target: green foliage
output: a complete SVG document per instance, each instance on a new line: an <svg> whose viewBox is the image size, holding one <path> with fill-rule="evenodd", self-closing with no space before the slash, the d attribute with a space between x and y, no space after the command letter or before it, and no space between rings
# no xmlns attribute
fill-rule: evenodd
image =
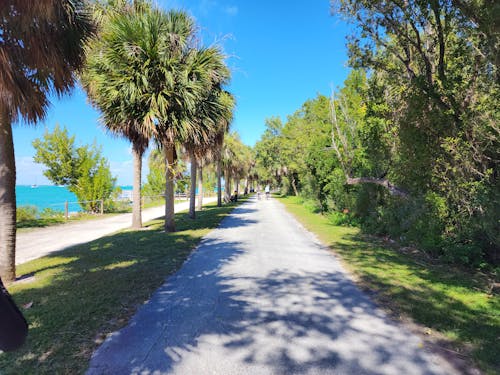
<svg viewBox="0 0 500 375"><path fill-rule="evenodd" d="M17 222L22 222L26 221L35 220L38 218L39 214L37 207L35 206L29 205L25 205L27 206L20 206L16 208L16 218Z"/></svg>
<svg viewBox="0 0 500 375"><path fill-rule="evenodd" d="M147 176L147 180L143 188L144 195L151 197L162 195L164 195L166 178L165 174L166 168L165 161L160 150L155 149L150 152L148 159L148 164L149 172ZM174 173L175 187L175 193L185 193L188 189L189 181L189 177L186 173L186 163L180 159L176 164Z"/></svg>
<svg viewBox="0 0 500 375"><path fill-rule="evenodd" d="M59 218L63 218L64 215L62 211L49 208L44 208L40 214L40 217L43 219Z"/></svg>
<svg viewBox="0 0 500 375"><path fill-rule="evenodd" d="M43 173L50 181L56 184L67 184L69 190L76 195L82 207L86 210L96 212L100 211L100 200L108 200L113 190L116 179L112 176L108 161L101 154L101 149L96 144L76 147L73 136L69 136L66 128L55 127L52 133L45 132L43 138L33 140L33 146L36 151L34 159L37 163L43 163L47 168Z"/></svg>
<svg viewBox="0 0 500 375"><path fill-rule="evenodd" d="M403 243L417 245L431 256L475 267L500 261L500 237L498 227L498 213L500 209L500 190L498 170L500 159L498 102L500 98L497 61L492 46L499 46L498 35L491 32L493 4L488 1L478 8L447 1L423 2L408 1L404 6L396 2L342 0L334 3L334 11L343 15L355 25L355 33L349 41L350 64L355 68L330 100L323 96L305 102L299 110L278 126L271 126L256 145L258 166L265 171L259 174L276 176L277 168L284 172L276 182L284 192L290 194L292 180L298 193L315 201L334 223L344 225L350 220L339 212L346 210L365 231L390 237Z"/></svg>
<svg viewBox="0 0 500 375"><path fill-rule="evenodd" d="M164 194L165 188L165 179L166 181L165 172L166 168L164 160L159 150L152 150L148 158L148 164L149 172L147 176L147 181L143 188L144 195L150 196Z"/></svg>
<svg viewBox="0 0 500 375"><path fill-rule="evenodd" d="M17 216L16 228L26 228L43 227L63 223L65 220L64 213L50 208L45 208L40 212L36 206L21 206L16 208Z"/></svg>
<svg viewBox="0 0 500 375"><path fill-rule="evenodd" d="M124 231L83 244L71 247L60 252L27 262L19 266L18 275L35 275L24 282L14 283L9 287L9 291L19 306L34 301L33 307L22 311L30 324L29 339L19 351L0 354L1 374L83 374L88 366L91 355L98 345L95 337L102 338L108 333L120 330L143 302L164 282L165 278L178 270L202 238L208 234L236 205L231 204L220 208L212 205L200 212L196 221L189 219L186 213L177 213L178 229L176 233L166 234L159 219L146 224L148 231Z"/></svg>
<svg viewBox="0 0 500 375"><path fill-rule="evenodd" d="M34 158L35 162L44 164L46 167L44 174L50 181L57 185L75 185L78 178L78 160L76 156L75 136L69 136L67 129L65 127L61 129L58 123L51 134L46 130L42 139L35 139L32 144L36 151Z"/></svg>
<svg viewBox="0 0 500 375"><path fill-rule="evenodd" d="M497 343L500 332L500 297L490 290L495 276L487 277L484 272L476 272L462 268L455 268L448 265L437 265L421 252L413 251L409 254L398 246L390 245L390 241L381 241L361 235L359 229L333 226L329 216L312 214L303 206L303 201L292 197L288 197L281 200L286 206L307 229L316 234L321 241L342 257L343 262L357 277L358 283L370 290L375 291L372 295L380 305L387 308L397 316L404 315L411 317L413 321L431 329L431 338L439 338L441 344L461 353L461 360L471 357L480 364L486 374L497 374L499 365ZM442 208L439 198L427 197L438 210ZM436 331L448 338L448 343L440 337L433 336Z"/></svg>

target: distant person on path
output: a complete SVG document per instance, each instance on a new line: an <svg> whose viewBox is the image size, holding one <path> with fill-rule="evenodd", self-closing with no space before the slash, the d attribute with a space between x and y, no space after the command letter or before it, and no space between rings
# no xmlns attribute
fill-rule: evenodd
<svg viewBox="0 0 500 375"><path fill-rule="evenodd" d="M235 190L233 195L230 197L230 201L233 202L237 202L238 196L237 190Z"/></svg>
<svg viewBox="0 0 500 375"><path fill-rule="evenodd" d="M266 199L269 199L270 193L270 186L268 183L265 187L265 191Z"/></svg>

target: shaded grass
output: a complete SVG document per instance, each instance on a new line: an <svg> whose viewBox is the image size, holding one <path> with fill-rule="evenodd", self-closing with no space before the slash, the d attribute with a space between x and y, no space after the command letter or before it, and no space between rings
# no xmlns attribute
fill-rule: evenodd
<svg viewBox="0 0 500 375"><path fill-rule="evenodd" d="M161 285L167 276L175 272L182 264L203 236L218 225L221 220L235 207L231 204L220 208L212 205L197 213L197 220L190 220L186 213L175 214L175 218L178 232L172 233L163 233L163 220L157 220L147 223L145 229L138 231L124 231L38 259L20 265L17 270L19 276L31 276L8 287L18 305L23 305L33 301L33 307L22 310L31 326L27 342L18 352L0 354L0 374L68 374L83 373L87 367L90 356L100 342L110 333L122 327L141 304L150 297L153 291Z"/></svg>
<svg viewBox="0 0 500 375"><path fill-rule="evenodd" d="M425 264L421 260L371 238L364 237L357 228L340 227L332 225L326 217L311 212L295 197L280 198L291 213L309 230L317 235L320 240L340 255L347 268L357 276L362 287L374 292L372 297L397 316L401 314L409 317L417 323L437 332L439 337L444 337L447 342L440 343L466 356L470 355L481 368L489 373L499 373L500 367L500 297L489 294L488 286L484 277L442 265Z"/></svg>

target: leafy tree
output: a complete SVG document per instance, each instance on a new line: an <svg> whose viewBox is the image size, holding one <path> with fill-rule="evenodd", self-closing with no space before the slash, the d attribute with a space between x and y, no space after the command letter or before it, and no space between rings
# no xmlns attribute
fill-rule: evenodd
<svg viewBox="0 0 500 375"><path fill-rule="evenodd" d="M42 139L35 139L33 143L36 153L34 158L35 162L43 164L47 167L43 174L52 182L59 185L68 185L68 189L76 195L83 208L93 212L99 212L100 208L99 200L105 200L109 198L113 190L116 180L111 174L108 162L101 154L100 148L95 145L75 146L75 136L69 136L67 129L56 126L52 133L46 131Z"/></svg>
<svg viewBox="0 0 500 375"><path fill-rule="evenodd" d="M84 5L84 0L68 0L54 1L50 0L30 1L4 0L0 9L0 47L2 54L0 61L0 276L4 281L9 282L15 279L15 228L16 222L15 175L15 164L12 131L12 123L20 118L30 123L35 123L44 118L49 103L47 95L54 92L59 95L64 94L74 85L74 71L81 67L83 60L83 42L91 35L93 27Z"/></svg>
<svg viewBox="0 0 500 375"><path fill-rule="evenodd" d="M428 209L430 217L441 212L434 222L437 228L442 228L440 240L433 243L447 253L468 262L475 262L483 251L492 261L499 258L499 240L493 218L498 209L500 199L498 182L499 144L498 112L497 107L499 89L498 68L498 4L488 1L476 3L444 0L424 2L411 1L406 3L373 1L358 2L350 1L338 1L336 10L354 22L360 32L351 38L349 46L351 61L354 66L372 69L374 78L389 89L396 105L390 116L396 127L397 149L392 160L391 171L416 199L427 203L419 205ZM445 212L438 209L442 201L448 208ZM422 219L423 224L432 220Z"/></svg>
<svg viewBox="0 0 500 375"><path fill-rule="evenodd" d="M143 188L145 194L150 195L164 195L165 187L165 169L164 158L159 150L152 150L149 155L148 160L148 166L149 172L147 176L147 181Z"/></svg>
<svg viewBox="0 0 500 375"><path fill-rule="evenodd" d="M147 181L143 189L145 194L150 196L161 195L165 196L165 171L166 167L164 158L160 150L154 148L149 155L148 162L149 172L147 176ZM186 165L181 158L177 164L174 172L175 178L175 193L185 193L188 185L186 174Z"/></svg>
<svg viewBox="0 0 500 375"><path fill-rule="evenodd" d="M135 2L130 6L127 1L120 1L99 7L95 11L96 18L101 20L98 34L87 45L87 61L81 79L92 104L102 112L101 120L105 128L115 135L124 137L132 142L132 149L134 168L132 222L132 227L136 229L142 227L141 202L142 157L155 131L155 125L147 115L150 108L141 98L145 91L144 82L147 78L147 64L146 53L130 55L130 45L136 43L140 51L144 51L148 43L149 35L145 34L146 29L140 26L147 21L146 13L151 12L149 3L141 1Z"/></svg>

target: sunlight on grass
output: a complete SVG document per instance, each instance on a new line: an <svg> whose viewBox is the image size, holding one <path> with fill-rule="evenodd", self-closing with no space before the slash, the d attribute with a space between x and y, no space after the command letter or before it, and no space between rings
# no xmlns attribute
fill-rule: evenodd
<svg viewBox="0 0 500 375"><path fill-rule="evenodd" d="M398 315L402 313L410 317L416 322L442 334L451 342L454 350L462 352L464 346L472 347L471 357L488 373L496 373L500 366L500 353L497 339L500 335L500 298L496 295L490 295L484 280L461 270L456 270L446 266L423 264L422 260L413 258L392 248L381 245L376 240L363 237L358 228L339 227L332 225L326 217L311 212L294 196L280 199L291 213L309 230L317 235L320 240L340 255L345 266L356 275L361 286L377 293L373 297L384 306Z"/></svg>
<svg viewBox="0 0 500 375"><path fill-rule="evenodd" d="M203 237L220 222L236 205L230 205L219 208L212 205L197 214L197 220L190 220L185 213L176 214L177 233L163 233L163 220L157 220L144 224L149 230L123 231L20 265L17 271L19 276L27 276L24 280L11 285L9 289L18 305L22 306L32 302L32 307L22 310L31 326L27 342L18 352L0 354L0 374L72 374L84 372L93 351L106 335L122 327L136 310L164 281L166 277L178 269Z"/></svg>

